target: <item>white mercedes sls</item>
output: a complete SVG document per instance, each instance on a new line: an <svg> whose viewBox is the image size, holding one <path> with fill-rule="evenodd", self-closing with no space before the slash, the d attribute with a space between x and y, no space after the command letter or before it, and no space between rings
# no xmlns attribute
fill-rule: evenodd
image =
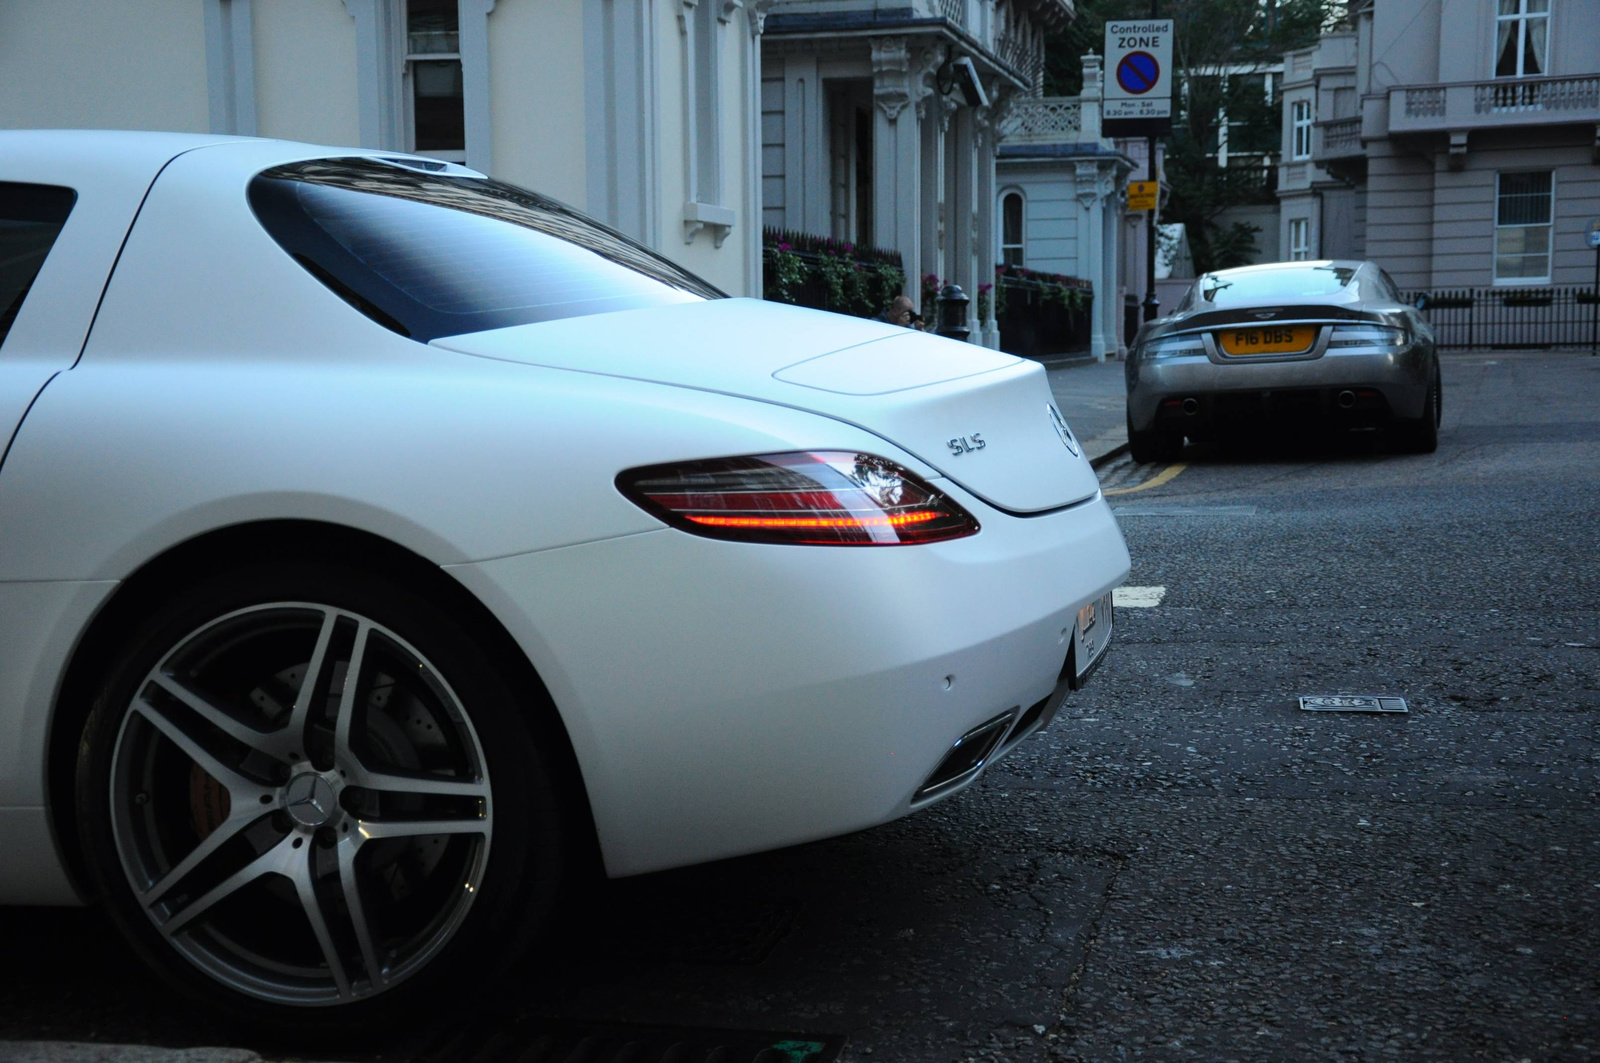
<svg viewBox="0 0 1600 1063"><path fill-rule="evenodd" d="M139 954L188 991L255 1020L307 1022L399 1013L490 977L540 930L587 867L619 877L803 842L877 825L951 795L1041 727L1101 657L1112 627L1110 592L1129 572L1125 543L1037 363L901 328L722 294L656 254L550 199L432 159L252 139L143 133L5 132L0 133L0 903L102 905Z"/></svg>

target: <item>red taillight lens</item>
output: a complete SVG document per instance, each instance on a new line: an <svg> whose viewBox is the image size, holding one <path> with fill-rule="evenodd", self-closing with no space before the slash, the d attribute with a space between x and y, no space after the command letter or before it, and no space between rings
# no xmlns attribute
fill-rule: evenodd
<svg viewBox="0 0 1600 1063"><path fill-rule="evenodd" d="M897 463L867 453L823 451L746 456L637 468L620 474L616 484L625 496L669 524L698 535L743 541L820 545L903 545L941 541L976 534L980 524L955 502Z"/></svg>

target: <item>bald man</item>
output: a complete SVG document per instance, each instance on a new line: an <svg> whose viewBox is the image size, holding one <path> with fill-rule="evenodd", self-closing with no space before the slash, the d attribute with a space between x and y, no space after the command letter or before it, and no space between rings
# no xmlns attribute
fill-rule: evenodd
<svg viewBox="0 0 1600 1063"><path fill-rule="evenodd" d="M903 294L895 298L885 312L879 315L879 319L903 327L918 327L913 323L916 318L913 301Z"/></svg>

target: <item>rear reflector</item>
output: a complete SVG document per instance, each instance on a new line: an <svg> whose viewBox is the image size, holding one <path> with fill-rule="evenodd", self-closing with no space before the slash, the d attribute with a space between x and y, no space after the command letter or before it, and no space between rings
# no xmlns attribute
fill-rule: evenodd
<svg viewBox="0 0 1600 1063"><path fill-rule="evenodd" d="M626 497L673 527L703 536L744 541L817 545L907 545L947 540L976 534L979 522L952 500L899 464L878 456L853 452L819 451L734 457L631 469L618 476L616 485Z"/></svg>

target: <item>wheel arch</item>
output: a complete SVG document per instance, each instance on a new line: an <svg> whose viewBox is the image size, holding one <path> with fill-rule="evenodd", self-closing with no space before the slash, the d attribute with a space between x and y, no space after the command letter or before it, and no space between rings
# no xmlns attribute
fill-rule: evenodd
<svg viewBox="0 0 1600 1063"><path fill-rule="evenodd" d="M241 565L241 561L300 559L345 564L402 580L440 602L509 674L545 694L542 705L529 707L537 738L549 749L558 787L569 797L569 826L580 851L573 855L593 867L602 866L587 791L572 743L542 677L514 638L481 600L439 566L392 540L344 525L305 520L270 520L218 528L173 546L146 561L120 585L95 615L70 655L55 700L46 739L45 790L50 825L70 880L83 899L94 899L78 832L75 794L77 757L95 690L127 632L177 584L190 583Z"/></svg>

